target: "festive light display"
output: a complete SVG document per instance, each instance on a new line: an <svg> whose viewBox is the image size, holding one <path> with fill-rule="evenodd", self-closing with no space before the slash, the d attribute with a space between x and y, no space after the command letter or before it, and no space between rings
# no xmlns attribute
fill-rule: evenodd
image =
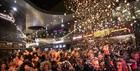
<svg viewBox="0 0 140 71"><path fill-rule="evenodd" d="M80 43L76 43L75 46L77 45L78 46L79 44L84 46L87 47L93 47L92 44L95 45L102 45L107 42L110 42L111 44L112 40L108 38L115 35L112 33L119 32L119 35L114 34L116 35L114 36L118 36L127 33L132 33L134 29L132 28L131 29L128 27L132 27L134 23L136 22L135 19L140 18L140 4L139 0L132 1L128 0L66 0L65 3L66 8L69 10L73 11L73 18L75 18L74 25L72 29L69 29L72 31L65 36L63 37L65 38L71 35L72 33L75 37L76 36L82 35L83 37L82 38L80 37L82 40L78 41ZM133 45L135 44L134 41L132 41ZM118 41L117 42L121 43L123 42ZM116 43L116 41L114 42ZM93 40L95 41L92 41Z"/></svg>
<svg viewBox="0 0 140 71"><path fill-rule="evenodd" d="M130 20L136 19L137 15L136 13L137 11L136 12L137 7L136 6L136 2L138 5L139 1L140 0L135 1L131 1L131 2L127 0L66 0L65 3L67 9L73 11L73 17L77 19L73 22L75 23L74 26L74 30L75 30L79 32L85 33L86 31L86 35L90 30L90 33L93 32L100 30L106 29L110 27L110 25L116 26L116 28L118 23L121 24L126 24L127 21L132 21Z"/></svg>
<svg viewBox="0 0 140 71"><path fill-rule="evenodd" d="M78 18L76 24L77 22L79 23L80 21L80 24L76 25L78 26L80 25L82 28L78 27L81 29L83 28L84 29L84 27L88 27L86 28L85 29L92 29L92 26L98 24L102 24L106 22L112 21L112 15L113 17L112 11L116 5L116 2L117 4L118 0L69 0L67 6L66 4L67 9L71 9L74 13L74 17ZM84 24L89 24L87 25Z"/></svg>

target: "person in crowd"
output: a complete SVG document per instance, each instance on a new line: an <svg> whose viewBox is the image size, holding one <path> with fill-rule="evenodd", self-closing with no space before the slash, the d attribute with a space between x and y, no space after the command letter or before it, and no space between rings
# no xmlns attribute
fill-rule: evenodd
<svg viewBox="0 0 140 71"><path fill-rule="evenodd" d="M14 62L10 62L8 71L17 71L17 64Z"/></svg>
<svg viewBox="0 0 140 71"><path fill-rule="evenodd" d="M132 58L130 59L131 65L131 67L132 71L136 71L140 70L140 56L139 52L133 52L131 55Z"/></svg>
<svg viewBox="0 0 140 71"><path fill-rule="evenodd" d="M64 61L58 64L58 71L67 71L65 70L70 71L76 71L69 61Z"/></svg>
<svg viewBox="0 0 140 71"><path fill-rule="evenodd" d="M40 70L43 71L52 71L51 68L51 63L49 61L45 61L41 63Z"/></svg>
<svg viewBox="0 0 140 71"><path fill-rule="evenodd" d="M66 49L62 49L56 50L58 49L52 49L45 51L44 51L39 48L34 49L36 50L26 49L22 51L17 51L10 55L10 59L6 59L10 61L8 61L3 64L1 64L1 71L7 71L5 70L12 71L140 71L140 51L135 51L133 47L127 47L131 45L129 45L124 43L118 44L120 43L114 44L108 44L107 42L107 44L95 46L88 48L89 47L80 49L79 46L77 49L76 47L72 49L68 50ZM124 45L121 45L122 44Z"/></svg>
<svg viewBox="0 0 140 71"><path fill-rule="evenodd" d="M7 71L7 67L5 63L2 63L1 66L1 71Z"/></svg>
<svg viewBox="0 0 140 71"><path fill-rule="evenodd" d="M15 71L37 71L37 70L33 68L33 66L31 62L27 60L28 61L24 61L24 63Z"/></svg>

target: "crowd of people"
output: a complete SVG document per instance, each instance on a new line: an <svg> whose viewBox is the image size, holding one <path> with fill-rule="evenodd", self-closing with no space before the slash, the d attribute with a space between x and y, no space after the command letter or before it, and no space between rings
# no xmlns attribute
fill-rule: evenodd
<svg viewBox="0 0 140 71"><path fill-rule="evenodd" d="M3 61L3 62L1 65L1 71L140 71L140 51L136 50L132 50L130 49L134 47L127 47L129 48L124 47L124 49L120 49L123 47L119 47L119 48L115 50L114 48L118 48L109 44L105 44L105 45L98 47L89 48L85 49L79 48L67 49L69 50L63 49L51 49L46 51L42 50L39 48L37 48L34 50L27 49L23 50L17 50L8 57L6 57L10 60Z"/></svg>

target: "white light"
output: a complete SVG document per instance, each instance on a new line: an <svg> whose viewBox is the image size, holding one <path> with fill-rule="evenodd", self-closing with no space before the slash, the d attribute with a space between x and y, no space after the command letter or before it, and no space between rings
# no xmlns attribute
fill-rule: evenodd
<svg viewBox="0 0 140 71"><path fill-rule="evenodd" d="M62 48L62 45L59 45L60 48Z"/></svg>
<svg viewBox="0 0 140 71"><path fill-rule="evenodd" d="M40 39L35 39L35 43L36 41L38 44L39 40Z"/></svg>
<svg viewBox="0 0 140 71"><path fill-rule="evenodd" d="M63 41L65 40L61 40L59 41L55 41L52 43L57 44L65 42Z"/></svg>
<svg viewBox="0 0 140 71"><path fill-rule="evenodd" d="M134 23L138 22L136 21L135 19Z"/></svg>
<svg viewBox="0 0 140 71"><path fill-rule="evenodd" d="M15 21L14 17L10 17L12 16L6 14L0 13L0 17L13 23L15 22Z"/></svg>
<svg viewBox="0 0 140 71"><path fill-rule="evenodd" d="M22 46L22 44L17 44L20 46Z"/></svg>
<svg viewBox="0 0 140 71"><path fill-rule="evenodd" d="M76 23L77 23L77 21L73 21Z"/></svg>
<svg viewBox="0 0 140 71"><path fill-rule="evenodd" d="M57 48L60 46L56 45L56 49Z"/></svg>
<svg viewBox="0 0 140 71"><path fill-rule="evenodd" d="M64 16L66 16L66 13L64 13Z"/></svg>
<svg viewBox="0 0 140 71"><path fill-rule="evenodd" d="M26 46L26 48L29 48L31 46L38 46L40 44L38 43L27 43Z"/></svg>
<svg viewBox="0 0 140 71"><path fill-rule="evenodd" d="M116 2L119 2L119 0L116 0Z"/></svg>
<svg viewBox="0 0 140 71"><path fill-rule="evenodd" d="M15 0L14 3L17 3L17 1Z"/></svg>
<svg viewBox="0 0 140 71"><path fill-rule="evenodd" d="M134 13L140 13L140 10L138 10Z"/></svg>
<svg viewBox="0 0 140 71"><path fill-rule="evenodd" d="M66 47L65 43L63 46L64 47Z"/></svg>
<svg viewBox="0 0 140 71"><path fill-rule="evenodd" d="M135 19L135 16L131 17L134 19Z"/></svg>
<svg viewBox="0 0 140 71"><path fill-rule="evenodd" d="M127 12L127 9L126 9L122 11L123 13Z"/></svg>
<svg viewBox="0 0 140 71"><path fill-rule="evenodd" d="M64 22L62 18L61 21L62 24Z"/></svg>
<svg viewBox="0 0 140 71"><path fill-rule="evenodd" d="M81 39L82 37L82 35L75 37L73 37L73 40L77 39Z"/></svg>
<svg viewBox="0 0 140 71"><path fill-rule="evenodd" d="M7 43L7 45L12 45L14 43Z"/></svg>
<svg viewBox="0 0 140 71"><path fill-rule="evenodd" d="M117 7L116 10L120 10L121 7Z"/></svg>
<svg viewBox="0 0 140 71"><path fill-rule="evenodd" d="M133 26L133 23L129 24L132 26Z"/></svg>
<svg viewBox="0 0 140 71"><path fill-rule="evenodd" d="M48 48L43 49L46 51L48 51Z"/></svg>
<svg viewBox="0 0 140 71"><path fill-rule="evenodd" d="M64 27L64 24L61 24L61 27Z"/></svg>
<svg viewBox="0 0 140 71"><path fill-rule="evenodd" d="M12 10L17 11L17 8L15 7L12 8L14 9Z"/></svg>
<svg viewBox="0 0 140 71"><path fill-rule="evenodd" d="M76 16L73 15L72 17L74 18Z"/></svg>
<svg viewBox="0 0 140 71"><path fill-rule="evenodd" d="M24 34L20 34L20 37L22 38L26 38L28 37Z"/></svg>
<svg viewBox="0 0 140 71"><path fill-rule="evenodd" d="M36 43L37 47L39 44L40 43Z"/></svg>

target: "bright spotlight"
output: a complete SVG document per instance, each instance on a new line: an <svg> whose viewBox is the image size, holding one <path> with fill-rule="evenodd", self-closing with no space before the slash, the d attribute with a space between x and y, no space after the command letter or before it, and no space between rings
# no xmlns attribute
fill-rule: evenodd
<svg viewBox="0 0 140 71"><path fill-rule="evenodd" d="M62 45L60 43L59 47L62 48Z"/></svg>
<svg viewBox="0 0 140 71"><path fill-rule="evenodd" d="M15 7L11 8L15 11L17 11L17 8Z"/></svg>

